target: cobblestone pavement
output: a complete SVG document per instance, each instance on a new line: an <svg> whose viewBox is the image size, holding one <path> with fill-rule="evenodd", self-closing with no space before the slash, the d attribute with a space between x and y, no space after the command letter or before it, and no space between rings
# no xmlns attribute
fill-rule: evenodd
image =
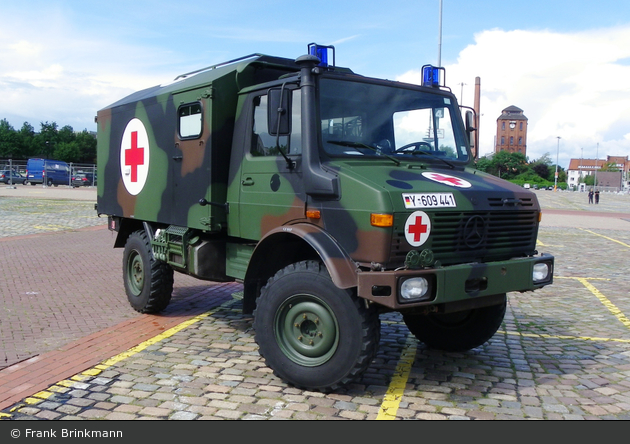
<svg viewBox="0 0 630 444"><path fill-rule="evenodd" d="M107 225L107 218L98 218L94 207L96 200L96 189L92 187L84 188L56 187L48 187L24 185L15 185L14 188L6 187L0 187L0 238L5 237L40 233L64 231L91 226Z"/></svg>
<svg viewBox="0 0 630 444"><path fill-rule="evenodd" d="M464 353L449 353L430 350L415 340L397 314L382 315L382 338L378 355L359 382L329 395L292 388L273 375L258 353L252 330L252 318L241 315L239 299L223 298L211 309L164 333L28 396L0 412L0 417L8 419L205 420L224 419L371 420L376 419L479 420L630 420L630 278L627 272L630 250L630 196L603 194L598 208L588 206L586 194L537 191L545 212L539 234L539 251L554 254L556 259L555 284L532 293L509 293L505 321L495 336L483 346ZM229 292L241 289L237 284L229 284ZM562 210L580 211L562 217ZM115 280L114 293L122 285Z"/></svg>

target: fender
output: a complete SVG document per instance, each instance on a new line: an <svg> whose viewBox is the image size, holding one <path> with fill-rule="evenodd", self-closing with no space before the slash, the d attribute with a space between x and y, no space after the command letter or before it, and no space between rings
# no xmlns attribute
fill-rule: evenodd
<svg viewBox="0 0 630 444"><path fill-rule="evenodd" d="M293 225L287 225L275 228L264 235L257 245L250 260L250 265L246 274L245 280L258 277L264 266L255 264L269 263L265 258L272 249L277 250L279 245L290 243L296 244L290 241L303 240L316 253L325 265L334 284L338 287L344 289L358 286L357 268L356 264L345 251L326 231L315 225L304 223L298 223ZM285 254L297 253L297 250L289 248L289 251L281 251ZM287 265L295 260L287 260Z"/></svg>

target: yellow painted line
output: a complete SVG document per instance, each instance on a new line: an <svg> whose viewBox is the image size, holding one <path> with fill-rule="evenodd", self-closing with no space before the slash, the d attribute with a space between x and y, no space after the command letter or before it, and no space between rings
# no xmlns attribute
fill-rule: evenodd
<svg viewBox="0 0 630 444"><path fill-rule="evenodd" d="M605 307L625 326L630 329L630 319L624 315L622 311L618 308L602 293L592 285L589 281L592 280L604 280L608 281L611 279L603 278L597 278L571 277L556 277L562 279L573 279L579 281L583 285L596 296Z"/></svg>
<svg viewBox="0 0 630 444"><path fill-rule="evenodd" d="M618 308L587 280L582 278L576 279L581 282L587 289L593 293L608 310L627 328L630 329L630 319L623 314Z"/></svg>
<svg viewBox="0 0 630 444"><path fill-rule="evenodd" d="M102 362L101 365L107 368L144 350L152 345L172 336L178 332L192 325L213 314L220 309L235 302L231 300L205 313L201 314L181 323L150 339L128 350Z"/></svg>
<svg viewBox="0 0 630 444"><path fill-rule="evenodd" d="M406 343L387 391L378 413L376 420L395 420L396 416L413 363L415 359L417 346L418 342L413 334L409 334Z"/></svg>
<svg viewBox="0 0 630 444"><path fill-rule="evenodd" d="M630 339L609 338L597 337L578 336L562 335L539 334L533 333L527 333L508 331L499 331L496 333L532 338L557 339L580 340L584 341L607 342L613 342L626 343L630 344Z"/></svg>
<svg viewBox="0 0 630 444"><path fill-rule="evenodd" d="M92 368L73 376L69 379L60 381L46 390L37 393L32 396L25 399L23 402L29 405L37 404L53 395L53 392L59 392L66 388L72 388L77 384L91 376L96 376L113 365L125 359L138 353L152 345L165 339L215 313L221 309L227 308L236 302L233 300L228 300L222 304L206 312L181 323L150 339L126 351L104 361ZM19 406L10 411L19 409Z"/></svg>
<svg viewBox="0 0 630 444"><path fill-rule="evenodd" d="M62 225L54 225L50 224L52 225L40 226L42 225L34 226L33 227L34 229L47 230L57 231L65 229L70 228L70 227Z"/></svg>
<svg viewBox="0 0 630 444"><path fill-rule="evenodd" d="M414 362L418 343L415 337L410 334L405 345L393 376L378 413L376 420L395 420L396 416L412 366ZM630 343L630 339L605 338L597 337L540 334L503 331L497 331L500 333L524 337L548 339L561 339L606 342ZM630 322L604 295L588 282L588 280L610 280L605 278L558 277L560 279L573 279L579 281L598 297L607 308L625 325L630 329Z"/></svg>
<svg viewBox="0 0 630 444"><path fill-rule="evenodd" d="M546 244L542 242L539 240L537 240L537 248L538 246L543 247L550 247L563 248L564 246L565 245L550 244Z"/></svg>
<svg viewBox="0 0 630 444"><path fill-rule="evenodd" d="M51 395L52 397L53 393L48 391L42 391L33 395L33 397L43 399L48 399Z"/></svg>
<svg viewBox="0 0 630 444"><path fill-rule="evenodd" d="M627 248L630 248L630 245L627 244L618 240L599 234L590 230L580 228L580 230L585 231L594 235L602 237L613 242L615 242Z"/></svg>

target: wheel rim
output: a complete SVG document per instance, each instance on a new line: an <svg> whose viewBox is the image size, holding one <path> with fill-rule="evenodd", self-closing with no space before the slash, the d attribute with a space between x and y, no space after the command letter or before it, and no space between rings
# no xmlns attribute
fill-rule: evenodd
<svg viewBox="0 0 630 444"><path fill-rule="evenodd" d="M300 365L312 367L320 365L328 361L334 354L337 349L339 340L339 329L335 315L328 305L320 299L312 295L302 294L287 299L277 310L274 322L274 329L277 343L284 354L294 362Z"/></svg>
<svg viewBox="0 0 630 444"><path fill-rule="evenodd" d="M133 294L133 295L138 296L141 292L144 285L144 269L142 259L139 253L134 250L130 254L127 264L127 281L129 285L129 288Z"/></svg>

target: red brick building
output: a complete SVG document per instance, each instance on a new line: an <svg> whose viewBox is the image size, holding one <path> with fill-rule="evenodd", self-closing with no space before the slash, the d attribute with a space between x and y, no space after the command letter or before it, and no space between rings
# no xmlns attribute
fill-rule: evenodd
<svg viewBox="0 0 630 444"><path fill-rule="evenodd" d="M495 142L495 153L502 151L507 151L511 153L521 153L526 156L527 138L527 127L528 121L527 117L523 114L523 110L515 106L510 106L502 111L501 115L497 120L497 130Z"/></svg>

